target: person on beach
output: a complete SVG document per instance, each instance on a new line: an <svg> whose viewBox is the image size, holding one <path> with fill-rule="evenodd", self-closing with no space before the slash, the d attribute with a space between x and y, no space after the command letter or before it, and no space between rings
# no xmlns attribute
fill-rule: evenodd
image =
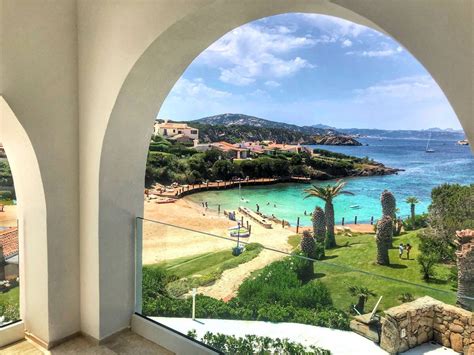
<svg viewBox="0 0 474 355"><path fill-rule="evenodd" d="M407 258L405 259L409 260L410 259L409 256L410 252L412 248L412 247L408 242L405 247L406 252L407 254Z"/></svg>
<svg viewBox="0 0 474 355"><path fill-rule="evenodd" d="M401 259L403 254L404 248L404 247L403 243L400 243L399 248L399 258Z"/></svg>
<svg viewBox="0 0 474 355"><path fill-rule="evenodd" d="M205 202L205 208L208 209L208 204L209 203Z"/></svg>
<svg viewBox="0 0 474 355"><path fill-rule="evenodd" d="M307 215L307 211L305 209L304 214L306 217Z"/></svg>
<svg viewBox="0 0 474 355"><path fill-rule="evenodd" d="M256 209L258 214L260 208L259 204L256 204Z"/></svg>

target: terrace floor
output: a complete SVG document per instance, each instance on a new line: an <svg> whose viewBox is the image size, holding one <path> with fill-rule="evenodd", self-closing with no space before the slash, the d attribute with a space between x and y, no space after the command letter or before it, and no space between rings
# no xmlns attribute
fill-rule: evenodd
<svg viewBox="0 0 474 355"><path fill-rule="evenodd" d="M331 351L331 354L336 355L358 354L383 355L389 354L371 341L353 332L295 323L275 323L256 321L224 320L214 319L202 319L194 320L187 318L149 317L156 321L186 334L191 330L196 330L197 338L201 339L207 331L214 333L218 333L243 337L248 334L260 336L286 338L294 342L300 343L307 346L314 345ZM451 349L446 348L436 344L427 343L403 353L411 355L435 355L442 354L447 355L458 354Z"/></svg>
<svg viewBox="0 0 474 355"><path fill-rule="evenodd" d="M23 354L31 355L54 354L83 354L106 355L120 354L127 355L143 354L144 355L172 355L173 353L163 348L130 331L125 331L104 344L98 345L86 338L81 336L76 337L48 351L38 347L37 345L28 340L24 340L0 349L0 354L4 355Z"/></svg>

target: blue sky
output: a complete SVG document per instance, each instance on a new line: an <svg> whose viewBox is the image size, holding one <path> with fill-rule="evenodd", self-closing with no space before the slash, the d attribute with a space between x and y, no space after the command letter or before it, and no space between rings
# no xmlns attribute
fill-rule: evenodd
<svg viewBox="0 0 474 355"><path fill-rule="evenodd" d="M261 19L237 28L223 36L197 57L174 86L157 116L174 120L189 120L222 113L241 113L278 121L302 125L323 124L341 128L421 129L433 127L460 129L460 125L451 107L439 87L419 62L399 44L387 36L365 27L334 17L309 14L287 14Z"/></svg>

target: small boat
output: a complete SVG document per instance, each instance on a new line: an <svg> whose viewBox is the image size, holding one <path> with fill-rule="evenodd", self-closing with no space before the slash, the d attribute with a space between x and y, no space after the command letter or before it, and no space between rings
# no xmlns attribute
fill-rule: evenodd
<svg viewBox="0 0 474 355"><path fill-rule="evenodd" d="M457 141L457 144L460 145L465 145L465 146L469 145L469 141L466 139L462 140Z"/></svg>
<svg viewBox="0 0 474 355"><path fill-rule="evenodd" d="M230 236L233 237L246 238L250 236L250 232L245 228L241 227L240 228L234 229L229 232Z"/></svg>
<svg viewBox="0 0 474 355"><path fill-rule="evenodd" d="M351 205L350 208L353 209L360 209L361 208L360 205Z"/></svg>
<svg viewBox="0 0 474 355"><path fill-rule="evenodd" d="M431 148L429 148L430 141L431 139L432 134L430 131L430 134L425 150L426 153L431 153L435 152L435 150Z"/></svg>

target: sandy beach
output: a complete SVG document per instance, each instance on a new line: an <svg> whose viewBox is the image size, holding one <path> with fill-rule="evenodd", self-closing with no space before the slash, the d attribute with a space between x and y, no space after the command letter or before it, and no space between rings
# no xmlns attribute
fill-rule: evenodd
<svg viewBox="0 0 474 355"><path fill-rule="evenodd" d="M15 205L5 205L4 208L3 212L0 212L0 227L16 227L17 225L17 206Z"/></svg>
<svg viewBox="0 0 474 355"><path fill-rule="evenodd" d="M201 206L191 202L184 198L173 203L161 204L153 202L145 202L144 217L161 223L144 221L143 244L143 263L148 264L220 250L231 248L236 245L236 241L232 240L219 239L218 237L229 238L228 228L236 226L236 222L225 217L222 212L219 216L216 211L207 210ZM283 228L279 225L273 225L271 229L266 229L254 221L248 220L253 229L250 238L241 238L246 242L258 242L265 246L284 251L289 251L288 236L295 234L290 228ZM242 215L236 214L239 220ZM245 225L248 218L244 218Z"/></svg>

